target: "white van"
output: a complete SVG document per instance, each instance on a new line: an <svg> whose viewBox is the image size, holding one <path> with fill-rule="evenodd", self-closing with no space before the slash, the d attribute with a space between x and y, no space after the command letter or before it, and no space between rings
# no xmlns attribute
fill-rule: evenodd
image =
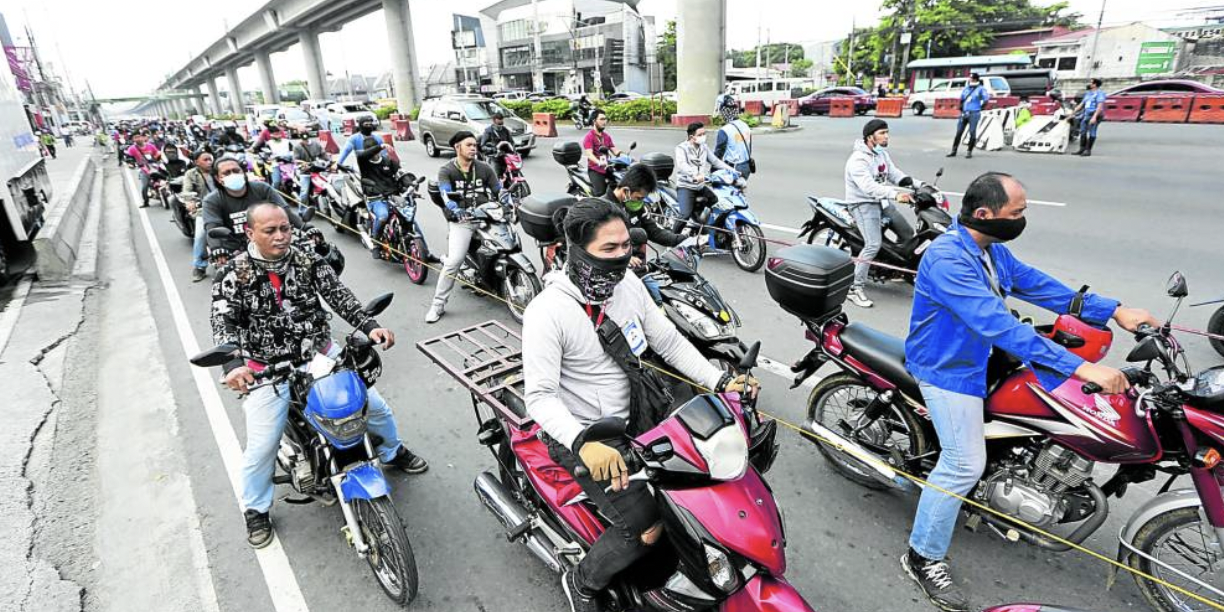
<svg viewBox="0 0 1224 612"><path fill-rule="evenodd" d="M931 88L925 91L910 94L908 98L908 104L915 115L921 115L928 109L934 109L936 99L949 98L959 98L961 92L968 83L968 77L957 77L957 78L937 80L932 84ZM983 76L982 82L991 97L1010 96L1010 87L1006 79L1001 76Z"/></svg>
<svg viewBox="0 0 1224 612"><path fill-rule="evenodd" d="M750 101L762 101L768 110L778 101L799 98L805 89L815 89L815 83L813 79L799 78L773 78L757 80L739 80L730 82L731 93L741 105Z"/></svg>

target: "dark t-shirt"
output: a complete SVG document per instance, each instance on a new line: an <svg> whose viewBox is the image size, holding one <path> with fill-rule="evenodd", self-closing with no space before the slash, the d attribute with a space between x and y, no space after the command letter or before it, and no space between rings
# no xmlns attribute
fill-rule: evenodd
<svg viewBox="0 0 1224 612"><path fill-rule="evenodd" d="M446 164L439 170L438 181L440 191L461 194L463 198L457 204L462 208L476 206L496 199L500 191L500 186L494 170L487 164L476 160L467 174L460 169L455 161Z"/></svg>
<svg viewBox="0 0 1224 612"><path fill-rule="evenodd" d="M239 235L244 233L246 222L246 210L252 203L269 202L285 207L290 221L296 229L302 226L301 219L296 212L288 208L285 201L280 194L267 183L249 180L245 194L241 197L234 197L222 188L218 188L203 199L202 205L206 232L215 227L227 227Z"/></svg>

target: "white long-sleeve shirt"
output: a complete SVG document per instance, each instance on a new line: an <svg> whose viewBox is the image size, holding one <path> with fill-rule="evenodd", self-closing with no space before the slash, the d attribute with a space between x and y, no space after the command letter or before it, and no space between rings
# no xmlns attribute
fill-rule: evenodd
<svg viewBox="0 0 1224 612"><path fill-rule="evenodd" d="M864 140L855 141L854 149L845 166L845 201L849 203L879 202L883 200L893 200L902 191L890 185L895 185L908 175L893 163L886 149L879 147L868 147Z"/></svg>

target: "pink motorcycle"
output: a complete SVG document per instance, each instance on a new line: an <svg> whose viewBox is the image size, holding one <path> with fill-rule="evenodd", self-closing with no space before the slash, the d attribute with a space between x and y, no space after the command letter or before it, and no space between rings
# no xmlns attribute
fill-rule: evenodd
<svg viewBox="0 0 1224 612"><path fill-rule="evenodd" d="M634 480L648 480L661 512L665 535L646 558L616 578L604 594L606 610L692 610L806 612L814 610L783 577L786 569L784 527L771 491L748 459L748 430L738 394L697 394L656 427L629 441L624 457ZM499 469L481 473L474 482L478 498L505 528L508 540L520 542L557 574L576 566L606 526L571 474L551 459L545 444L538 436L540 429L527 414L522 392L521 337L498 322L491 321L418 343L418 348L470 390L479 425L478 441L491 450ZM587 439L625 440L624 421L606 418L587 427ZM738 371L749 372L755 364L759 344L748 351Z"/></svg>

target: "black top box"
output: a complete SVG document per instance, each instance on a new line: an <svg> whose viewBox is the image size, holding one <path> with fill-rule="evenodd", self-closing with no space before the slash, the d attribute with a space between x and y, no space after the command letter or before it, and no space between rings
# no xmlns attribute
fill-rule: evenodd
<svg viewBox="0 0 1224 612"><path fill-rule="evenodd" d="M853 281L854 265L850 255L844 251L828 247L802 244L784 248L776 252L768 261L765 273L767 289L771 297L787 311L805 320L824 320L839 314Z"/></svg>

